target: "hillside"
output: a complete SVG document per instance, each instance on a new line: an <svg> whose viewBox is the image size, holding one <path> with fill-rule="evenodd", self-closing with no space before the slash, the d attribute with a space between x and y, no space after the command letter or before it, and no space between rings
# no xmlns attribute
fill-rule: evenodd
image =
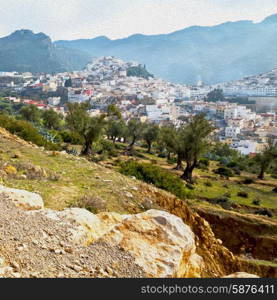
<svg viewBox="0 0 277 300"><path fill-rule="evenodd" d="M152 226L156 226L154 214L162 215L161 209L179 217L191 229L195 236L196 257L201 256L204 264L199 269L198 260L193 256L196 267L185 271L178 270L178 276L220 277L238 271L248 271L261 276L276 277L276 269L273 263L240 259L236 258L214 235L209 223L188 207L187 203L166 192L132 178L126 177L112 169L89 161L85 159L58 152L48 152L29 144L1 129L0 131L1 183L7 187L21 189L36 193L42 196L46 210L35 212L27 216L25 212L11 206L10 202L1 194L1 207L0 223L6 228L1 239L7 239L6 232L9 237L8 247L0 248L0 257L4 257L9 266L15 260L22 266L27 265L29 269L19 275L30 277L34 272L37 277L48 275L58 278L62 263L67 264L72 255L61 252L61 263L57 266L57 255L60 248L57 243L61 242L73 246L65 233L65 229L59 226L66 226L72 231L77 229L68 220L73 218L89 235L97 240L93 243L89 237L89 247L76 248L79 254L73 258L80 261L84 255L91 260L95 259L93 252L99 253L104 251L106 257L101 256L86 267L98 270L97 264L102 263L111 269L110 259L123 260L122 268L114 268L117 275L102 274L104 270L94 273L88 273L84 270L78 276L92 277L97 276L112 277L145 276L143 272L148 271L149 261L141 258L138 251L134 253L128 248L129 242L124 244L125 254L119 251L118 245L112 243L114 233L104 229L105 233L95 232L94 221L90 224L90 219L100 218L100 222L105 222L99 228L106 228L106 222L115 224L126 238L130 239L133 234L137 235L140 230L132 233L130 229L144 219ZM55 228L54 232L55 239L50 237L49 243L55 243L48 248L40 250L37 245L30 245L30 233L35 235L39 245L44 243L32 228L24 231L20 226L31 228L32 224L36 224L33 228L41 228L48 233L50 228ZM44 274L38 274L38 260L42 256L48 266ZM69 267L62 271L70 278L76 276L80 267L73 266L73 270ZM76 211L66 210L73 207L87 208L98 216L97 217L87 212L83 212L79 215ZM135 265L129 265L130 255L134 255L144 269L142 270ZM133 222L131 226L122 219L121 214L137 214L129 220ZM30 247L33 251L41 251L37 260L32 261L31 255L27 256ZM152 239L159 239L164 235L153 237L149 232L135 237L142 240L149 235ZM22 260L18 262L17 252L14 252L15 247L22 247ZM171 215L166 215L167 222L177 225L179 221L175 220ZM272 233L274 240L274 219L265 233ZM19 241L14 242L9 239L14 234L18 235ZM105 211L117 213L116 215L100 215ZM263 222L264 218L256 216L255 223ZM12 224L9 219L14 219L19 231ZM160 223L157 230L166 230ZM144 214L149 209L159 211ZM124 268L130 270L131 273L124 273ZM50 221L45 217L53 215ZM254 220L251 215L247 215L250 220ZM78 264L87 264L87 260ZM198 209L204 204L199 203ZM58 223L59 218L64 221ZM77 237L81 234L78 230Z"/></svg>
<svg viewBox="0 0 277 300"><path fill-rule="evenodd" d="M246 76L266 72L277 67L276 55L277 45L276 41L277 27L277 15L272 15L260 23L255 23L248 21L229 22L215 26L209 27L194 26L168 34L148 36L139 34L133 35L127 38L115 40L111 40L106 37L68 41L58 41L54 44L76 50L81 50L91 56L95 56L112 55L128 61L133 60L137 61L142 64L146 64L150 72L159 77L175 82L188 83L195 84L200 76L205 83L212 84L240 79Z"/></svg>
<svg viewBox="0 0 277 300"><path fill-rule="evenodd" d="M49 37L42 33L35 34L29 30L19 30L6 37L0 39L0 71L11 71L26 72L39 73L43 72L48 73L68 71L84 67L88 60L87 56L79 51L74 50L54 45Z"/></svg>

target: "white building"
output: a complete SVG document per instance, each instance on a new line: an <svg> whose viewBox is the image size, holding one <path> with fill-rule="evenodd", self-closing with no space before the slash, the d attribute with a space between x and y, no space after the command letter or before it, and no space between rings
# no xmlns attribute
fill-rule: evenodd
<svg viewBox="0 0 277 300"><path fill-rule="evenodd" d="M243 140L235 142L231 145L231 148L235 149L241 153L241 154L248 155L251 153L255 153L257 152L258 144L257 142L250 140Z"/></svg>
<svg viewBox="0 0 277 300"><path fill-rule="evenodd" d="M49 100L48 101L49 105L56 106L60 104L61 97L51 97L47 99Z"/></svg>
<svg viewBox="0 0 277 300"><path fill-rule="evenodd" d="M225 130L225 137L230 138L235 138L239 135L237 134L240 134L240 128L238 127L226 127Z"/></svg>

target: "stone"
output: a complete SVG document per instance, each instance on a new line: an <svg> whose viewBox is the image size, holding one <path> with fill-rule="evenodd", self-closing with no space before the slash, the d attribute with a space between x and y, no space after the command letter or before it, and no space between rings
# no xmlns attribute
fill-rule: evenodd
<svg viewBox="0 0 277 300"><path fill-rule="evenodd" d="M27 210L37 210L42 209L44 208L44 204L43 200L40 195L23 190L21 190L10 188L5 187L1 185L0 186L0 193L4 194L12 200L15 204L17 206Z"/></svg>
<svg viewBox="0 0 277 300"><path fill-rule="evenodd" d="M5 173L8 175L15 175L17 174L17 170L14 166L8 165L4 168Z"/></svg>
<svg viewBox="0 0 277 300"><path fill-rule="evenodd" d="M121 221L120 215L116 214L112 214L106 215L104 213L99 217L85 209L81 208L69 208L62 211L54 211L49 209L39 212L50 218L54 220L62 222L64 224L69 224L69 231L71 234L71 239L75 244L79 244L87 246L89 245L102 236L111 229L112 226ZM70 247L63 250L70 253L74 252Z"/></svg>
<svg viewBox="0 0 277 300"><path fill-rule="evenodd" d="M224 277L222 278L260 278L260 277L254 274L252 274L244 272L237 272L232 274L231 274Z"/></svg>
<svg viewBox="0 0 277 300"><path fill-rule="evenodd" d="M202 262L201 258L195 254L195 246L194 235L189 226L185 225L180 218L164 211L154 210L150 210L140 214L125 217L122 222L116 225L106 234L98 240L113 246L117 246L127 253L133 256L135 261L144 271L150 277L184 277L195 273L195 270L200 270Z"/></svg>
<svg viewBox="0 0 277 300"><path fill-rule="evenodd" d="M4 259L0 257L0 267L4 266L5 262L5 259Z"/></svg>

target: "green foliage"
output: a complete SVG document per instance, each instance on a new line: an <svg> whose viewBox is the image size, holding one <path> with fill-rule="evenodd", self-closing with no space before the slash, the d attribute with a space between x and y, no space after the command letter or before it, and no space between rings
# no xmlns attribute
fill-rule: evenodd
<svg viewBox="0 0 277 300"><path fill-rule="evenodd" d="M142 77L140 78L150 79L148 78L155 77L147 71L144 65L144 67L143 67L140 65L136 67L132 67L128 68L127 72L127 76Z"/></svg>
<svg viewBox="0 0 277 300"><path fill-rule="evenodd" d="M197 168L204 170L207 170L209 166L210 161L209 160L208 158L201 158L198 163L197 166Z"/></svg>
<svg viewBox="0 0 277 300"><path fill-rule="evenodd" d="M260 179L264 179L265 172L269 169L273 162L277 160L277 142L272 141L274 140L269 140L268 144L262 153L257 154L254 159L254 161L258 164L260 168L258 178Z"/></svg>
<svg viewBox="0 0 277 300"><path fill-rule="evenodd" d="M140 138L141 138L144 126L143 125L141 122L135 119L132 119L128 122L127 127L126 135L130 138L131 142L128 147L128 150L131 151L133 150L133 146L134 146L136 141Z"/></svg>
<svg viewBox="0 0 277 300"><path fill-rule="evenodd" d="M228 157L234 159L236 159L239 155L238 151L231 149L229 145L221 143L215 143L217 144L213 145L211 152L211 154L213 154L219 157Z"/></svg>
<svg viewBox="0 0 277 300"><path fill-rule="evenodd" d="M40 122L41 112L35 105L31 104L32 105L28 105L21 108L19 112L23 119L30 122L34 123L38 123Z"/></svg>
<svg viewBox="0 0 277 300"><path fill-rule="evenodd" d="M163 189L170 192L178 197L182 199L186 199L190 196L187 190L184 185L182 180L175 175L157 166L145 163L140 163L133 161L128 162L121 165L120 172L125 175L134 176L138 179L143 181L154 185L159 188Z"/></svg>
<svg viewBox="0 0 277 300"><path fill-rule="evenodd" d="M116 105L114 104L110 104L107 109L107 113L108 117L113 118L122 119L122 116L120 111Z"/></svg>
<svg viewBox="0 0 277 300"><path fill-rule="evenodd" d="M107 140L101 139L97 144L96 148L97 154L103 155L102 156L102 158L114 157L118 156L118 151L113 143ZM103 158L102 160L104 160Z"/></svg>
<svg viewBox="0 0 277 300"><path fill-rule="evenodd" d="M254 178L248 178L250 177L246 178L242 181L243 183L244 184L248 184L246 185L251 184L252 184L256 182L252 179Z"/></svg>
<svg viewBox="0 0 277 300"><path fill-rule="evenodd" d="M103 115L96 117L90 117L88 112L89 104L85 103L80 104L78 103L68 103L68 113L66 119L68 127L82 137L84 141L83 145L82 154L85 155L92 155L92 143L97 141L102 136L105 124L105 116Z"/></svg>
<svg viewBox="0 0 277 300"><path fill-rule="evenodd" d="M107 136L115 142L118 139L123 138L126 134L127 128L125 123L124 120L120 119L118 120L110 119L107 124L106 131Z"/></svg>
<svg viewBox="0 0 277 300"><path fill-rule="evenodd" d="M222 196L221 197L217 197L209 200L211 203L219 205L223 208L226 209L231 209L232 205L232 201L228 198L230 197Z"/></svg>
<svg viewBox="0 0 277 300"><path fill-rule="evenodd" d="M258 198L257 198L253 200L252 203L253 204L257 206L260 206L261 202L262 201Z"/></svg>
<svg viewBox="0 0 277 300"><path fill-rule="evenodd" d="M214 172L215 174L219 174L220 176L228 178L233 176L233 173L231 169L224 167L221 167L217 168Z"/></svg>
<svg viewBox="0 0 277 300"><path fill-rule="evenodd" d="M65 143L67 143L75 145L81 145L83 144L83 140L81 136L76 132L69 130L64 130L59 132L61 137Z"/></svg>
<svg viewBox="0 0 277 300"><path fill-rule="evenodd" d="M271 218L273 216L272 212L268 209L264 208L262 208L260 209L256 211L255 210L255 214L256 214L269 217Z"/></svg>
<svg viewBox="0 0 277 300"><path fill-rule="evenodd" d="M179 137L177 142L179 145L181 159L186 162L186 167L182 176L182 178L192 183L192 173L194 169L197 165L201 156L206 152L209 147L209 143L208 136L213 132L214 128L208 120L207 121L204 114L195 115L189 124L180 128L178 134Z"/></svg>
<svg viewBox="0 0 277 300"><path fill-rule="evenodd" d="M0 127L2 127L6 129L13 134L14 134L25 140L33 143L39 146L43 146L44 147L48 150L60 150L60 146L56 144L52 143L48 141L41 135L40 135L38 131L33 125L26 121L20 120L16 120L11 117L4 115L0 115Z"/></svg>
<svg viewBox="0 0 277 300"><path fill-rule="evenodd" d="M178 145L177 140L177 133L176 129L172 126L164 126L160 128L158 139L158 143L160 146L162 151L163 148L166 149L167 153L175 153L177 152L176 145Z"/></svg>
<svg viewBox="0 0 277 300"><path fill-rule="evenodd" d="M225 99L224 95L223 94L223 90L221 89L215 89L213 90L207 94L207 98L206 96L205 101L210 102L224 101Z"/></svg>
<svg viewBox="0 0 277 300"><path fill-rule="evenodd" d="M142 133L142 137L147 144L148 148L148 153L152 152L151 151L152 146L153 142L157 140L159 133L159 127L157 125L151 124L147 124L144 129Z"/></svg>
<svg viewBox="0 0 277 300"><path fill-rule="evenodd" d="M244 198L248 198L248 193L244 191L239 191L237 194L237 196Z"/></svg>
<svg viewBox="0 0 277 300"><path fill-rule="evenodd" d="M187 182L186 187L190 190L194 190L195 188L192 184L188 183Z"/></svg>
<svg viewBox="0 0 277 300"><path fill-rule="evenodd" d="M212 185L213 187L212 182L208 181L203 184L208 187L212 187Z"/></svg>
<svg viewBox="0 0 277 300"><path fill-rule="evenodd" d="M60 125L62 118L63 117L52 109L48 110L46 110L42 112L41 116L43 121L44 126L48 129L59 129L60 127Z"/></svg>

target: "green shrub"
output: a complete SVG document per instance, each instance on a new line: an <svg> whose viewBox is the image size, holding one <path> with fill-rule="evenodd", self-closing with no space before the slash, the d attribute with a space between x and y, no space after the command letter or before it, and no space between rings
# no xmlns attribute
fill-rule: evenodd
<svg viewBox="0 0 277 300"><path fill-rule="evenodd" d="M180 178L173 174L157 166L152 165L147 163L139 163L134 161L130 161L121 165L120 171L121 173L129 176L133 176L140 180L144 181L144 182L152 184L159 188L163 189L170 192L180 198L185 199L191 196L185 187L183 182Z"/></svg>
<svg viewBox="0 0 277 300"><path fill-rule="evenodd" d="M75 145L82 145L83 143L82 139L78 133L68 130L64 130L60 132L60 135L64 142L67 143Z"/></svg>
<svg viewBox="0 0 277 300"><path fill-rule="evenodd" d="M231 209L232 205L232 201L227 197L225 196L221 196L219 197L213 198L209 200L211 203L219 205L223 208L226 209Z"/></svg>
<svg viewBox="0 0 277 300"><path fill-rule="evenodd" d="M253 184L255 181L251 178L246 178L243 180L243 184Z"/></svg>
<svg viewBox="0 0 277 300"><path fill-rule="evenodd" d="M207 170L209 166L209 162L210 162L208 158L201 158L198 163L197 168L205 170Z"/></svg>
<svg viewBox="0 0 277 300"><path fill-rule="evenodd" d="M187 183L186 186L188 189L193 190L196 188L192 185L194 184Z"/></svg>
<svg viewBox="0 0 277 300"><path fill-rule="evenodd" d="M261 209L260 209L256 211L255 210L255 214L266 216L271 217L274 215L272 213L269 209L263 208Z"/></svg>
<svg viewBox="0 0 277 300"><path fill-rule="evenodd" d="M220 167L213 172L220 175L220 176L228 178L233 176L233 173L231 169L224 167Z"/></svg>
<svg viewBox="0 0 277 300"><path fill-rule="evenodd" d="M253 200L252 203L253 205L260 206L261 202L262 201L258 198L257 198Z"/></svg>
<svg viewBox="0 0 277 300"><path fill-rule="evenodd" d="M244 198L248 198L248 193L244 191L239 191L237 194L237 196Z"/></svg>
<svg viewBox="0 0 277 300"><path fill-rule="evenodd" d="M231 193L230 192L226 192L225 194L224 192L224 197L230 198L231 197Z"/></svg>
<svg viewBox="0 0 277 300"><path fill-rule="evenodd" d="M208 181L203 184L208 187L212 187L213 186L212 182Z"/></svg>
<svg viewBox="0 0 277 300"><path fill-rule="evenodd" d="M26 121L13 119L14 118L4 115L0 115L0 127L2 127L9 131L9 132L18 136L26 141L31 142L41 147L43 147L48 150L51 150L56 151L61 149L60 145L52 143L48 141L42 136L39 133L37 129L32 126L32 124Z"/></svg>

